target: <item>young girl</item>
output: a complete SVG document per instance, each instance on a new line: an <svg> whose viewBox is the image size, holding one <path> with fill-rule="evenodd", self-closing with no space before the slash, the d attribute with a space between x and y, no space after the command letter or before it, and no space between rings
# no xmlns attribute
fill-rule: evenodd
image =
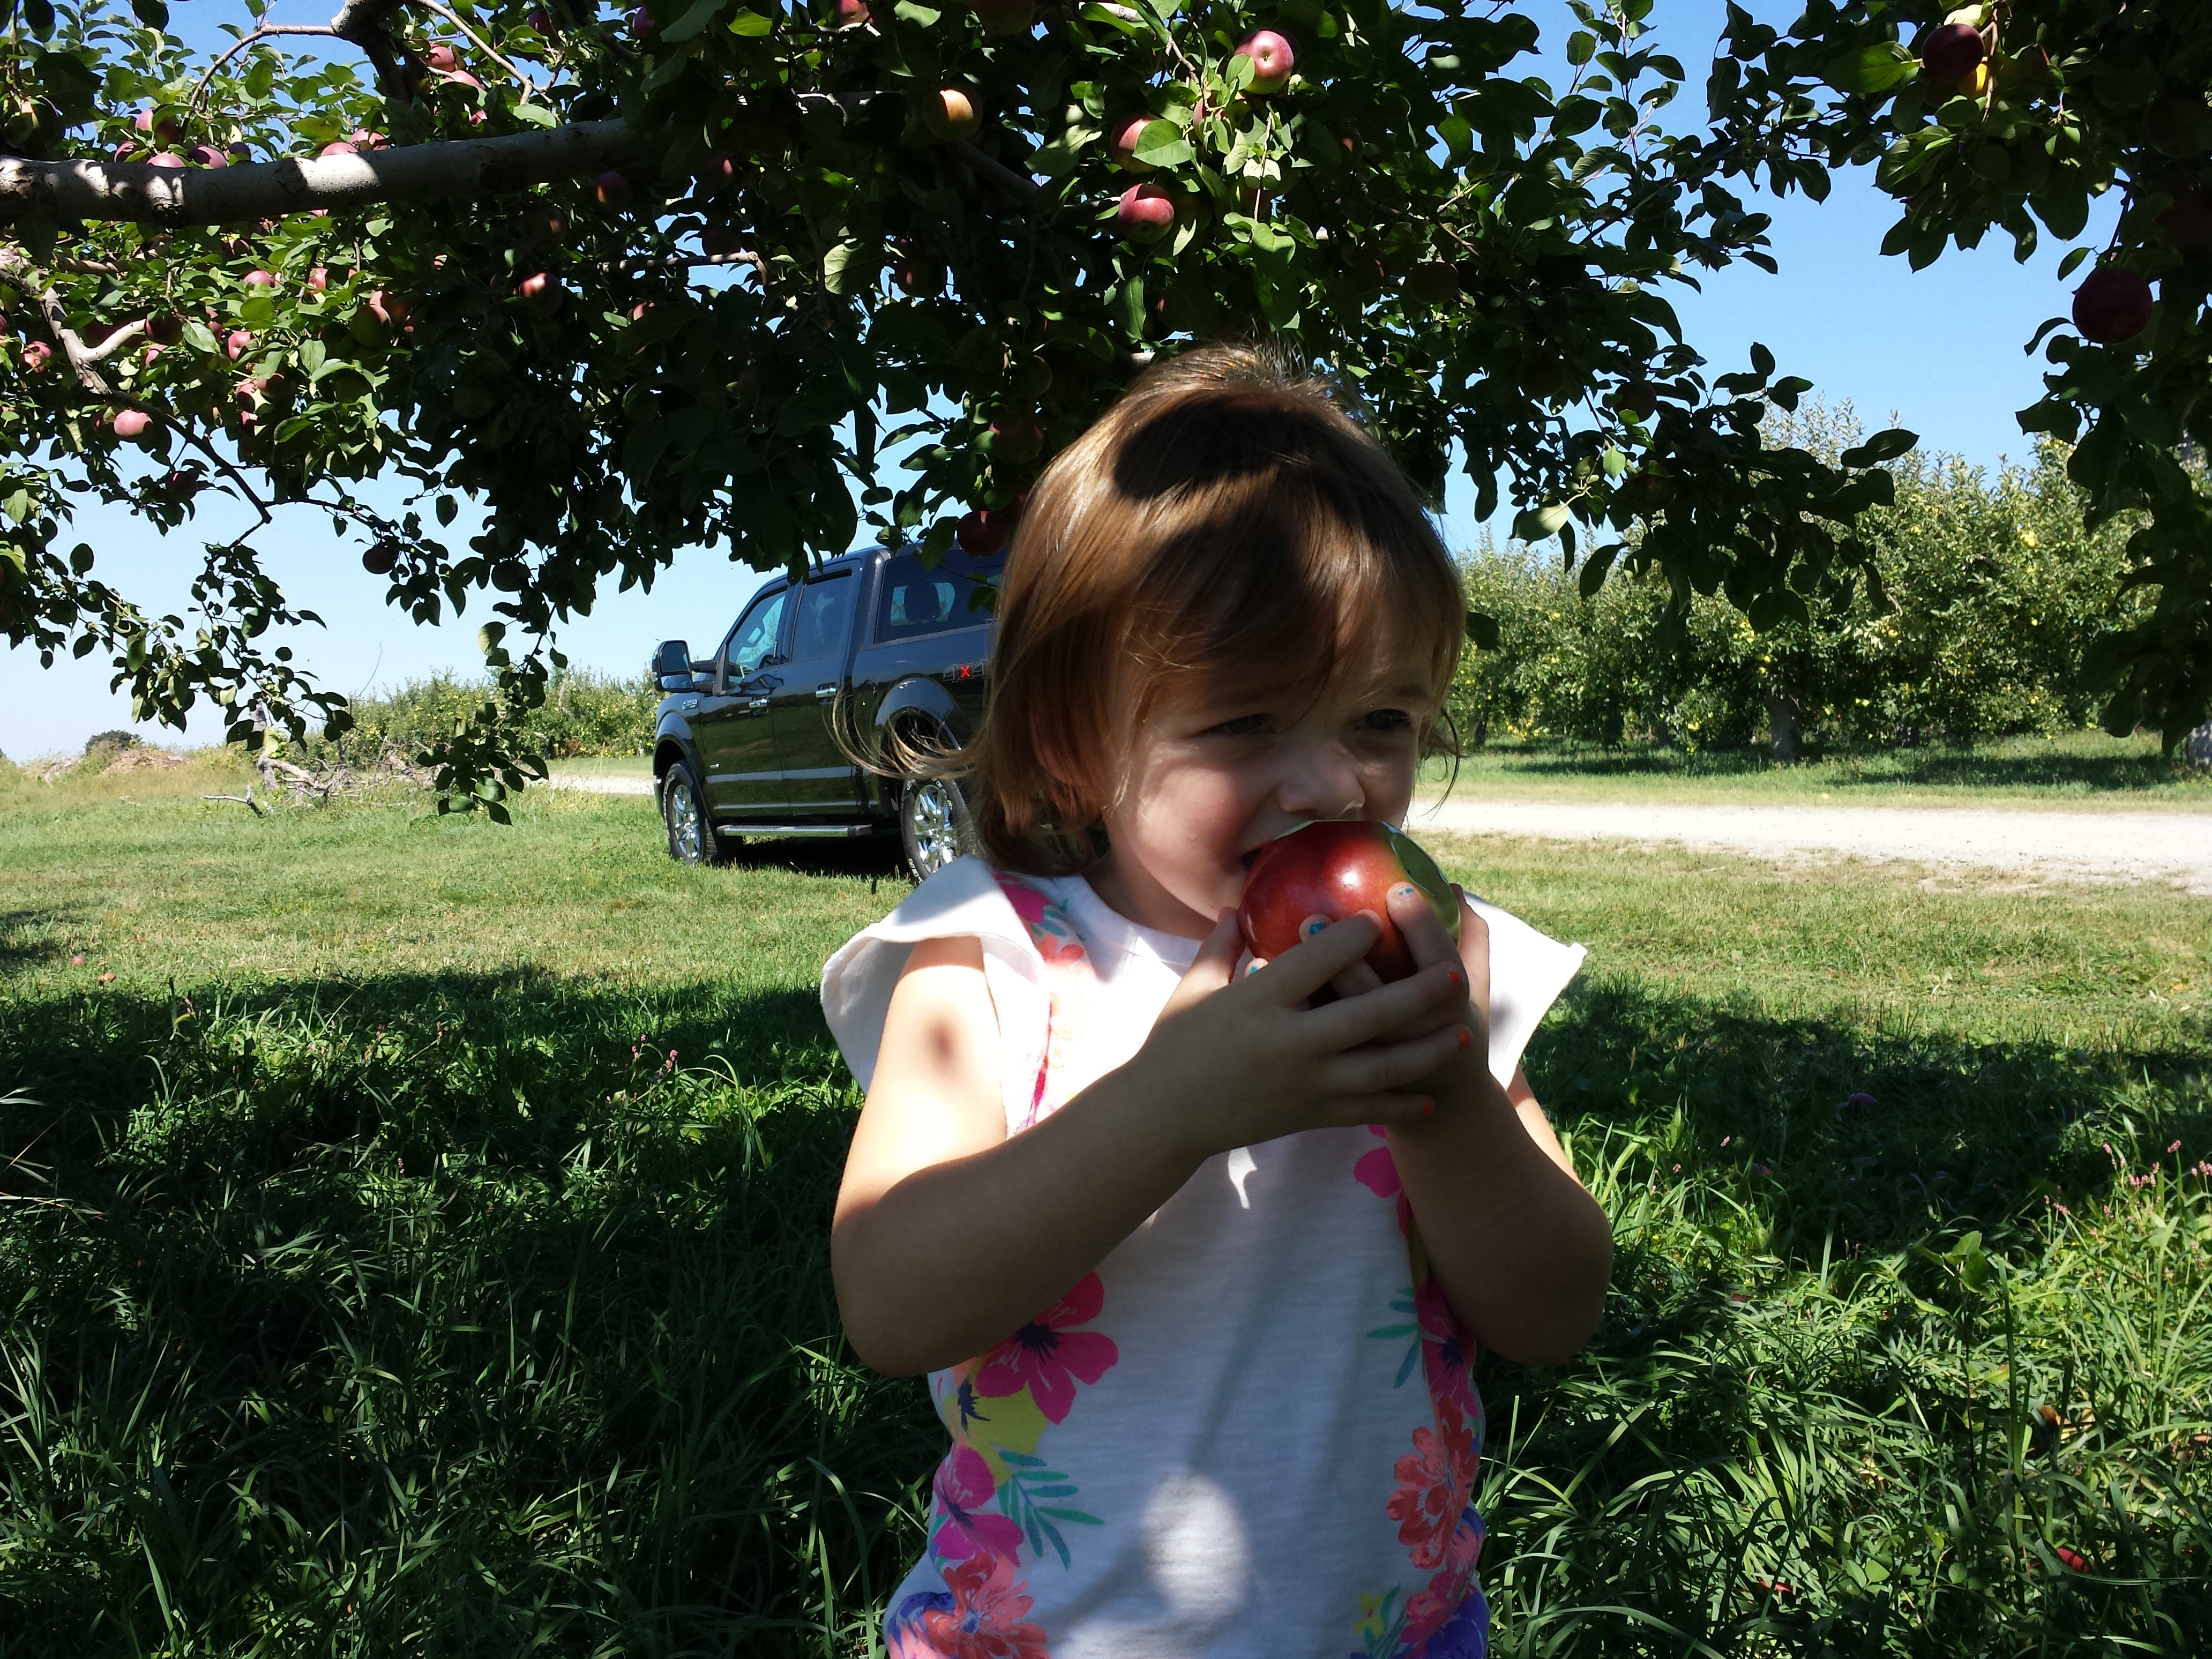
<svg viewBox="0 0 2212 1659"><path fill-rule="evenodd" d="M1464 602L1455 568L1402 475L1318 385L1288 380L1253 352L1211 348L1153 369L1039 481L1003 577L988 714L969 753L981 857L956 860L830 959L823 993L831 1028L867 1094L836 1210L833 1269L849 1340L862 1359L889 1374L925 1373L953 1443L935 1474L927 1551L890 1601L884 1641L894 1659L1481 1655L1487 1639L1473 1489L1484 1423L1468 1366L1476 1341L1528 1364L1565 1359L1595 1328L1611 1262L1607 1222L1575 1178L1516 1061L1583 957L1492 908L1465 901L1459 945L1410 884L1389 897L1420 970L1386 987L1363 962L1379 934L1369 915L1322 926L1273 963L1243 961L1234 909L1249 861L1269 841L1314 818L1403 821L1462 647Z"/></svg>

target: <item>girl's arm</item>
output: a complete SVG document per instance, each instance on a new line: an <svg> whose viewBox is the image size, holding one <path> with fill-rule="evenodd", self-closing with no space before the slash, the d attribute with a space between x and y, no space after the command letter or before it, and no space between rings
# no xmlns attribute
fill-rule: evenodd
<svg viewBox="0 0 2212 1659"><path fill-rule="evenodd" d="M1461 962L1468 974L1468 1007L1448 1014L1483 1034L1483 1039L1420 1085L1435 1090L1438 1109L1431 1117L1389 1127L1388 1139L1431 1266L1455 1312L1481 1344L1524 1364L1556 1364L1585 1346L1602 1310L1613 1259L1610 1223L1576 1176L1523 1073L1516 1068L1510 1087L1500 1087L1487 1064L1489 950L1487 924L1462 900L1462 937L1456 946L1424 899L1409 887L1390 896L1390 911L1419 963ZM1359 963L1336 981L1340 991L1356 992L1378 981Z"/></svg>
<svg viewBox="0 0 2212 1659"><path fill-rule="evenodd" d="M1472 1033L1444 1017L1465 1000L1464 970L1445 963L1370 994L1308 1010L1306 998L1370 950L1378 933L1365 916L1330 927L1261 972L1231 981L1241 946L1233 910L1225 912L1137 1055L1034 1127L1010 1138L1005 1129L998 1060L1001 1040L975 939L938 939L915 945L891 999L872 1085L850 1151L832 1229L832 1270L848 1340L865 1363L894 1375L929 1371L980 1354L1052 1305L1216 1153L1312 1127L1418 1120L1432 1098L1402 1089L1470 1044ZM1385 1040L1407 1024L1425 1028L1419 1036Z"/></svg>

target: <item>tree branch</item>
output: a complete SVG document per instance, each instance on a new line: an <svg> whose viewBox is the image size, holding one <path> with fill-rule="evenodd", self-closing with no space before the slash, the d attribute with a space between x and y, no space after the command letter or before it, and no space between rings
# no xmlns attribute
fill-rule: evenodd
<svg viewBox="0 0 2212 1659"><path fill-rule="evenodd" d="M68 325L66 307L19 248L0 246L0 273L14 279L32 293L74 376L87 392L101 398L110 395L110 387L96 369L85 342Z"/></svg>
<svg viewBox="0 0 2212 1659"><path fill-rule="evenodd" d="M489 197L550 181L584 177L622 162L639 162L650 155L645 137L619 119L608 119L487 138L449 140L370 152L201 169L79 161L46 162L0 156L0 223L33 213L59 220L136 222L176 226L251 222L318 209L345 210L391 201Z"/></svg>
<svg viewBox="0 0 2212 1659"><path fill-rule="evenodd" d="M411 0L416 3L441 17L461 32L487 57L501 66L533 97L542 97L542 90L534 81L499 52L466 21L435 0Z"/></svg>

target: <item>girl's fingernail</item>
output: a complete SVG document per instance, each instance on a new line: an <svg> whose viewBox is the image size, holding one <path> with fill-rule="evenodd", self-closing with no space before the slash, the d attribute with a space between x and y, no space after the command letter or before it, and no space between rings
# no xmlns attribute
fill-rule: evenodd
<svg viewBox="0 0 2212 1659"><path fill-rule="evenodd" d="M1257 961L1252 961L1246 964L1243 970L1244 974L1248 976L1259 971L1260 964Z"/></svg>
<svg viewBox="0 0 2212 1659"><path fill-rule="evenodd" d="M1425 1117L1431 1115L1434 1110L1434 1102L1431 1100L1425 1100L1421 1106L1421 1115Z"/></svg>
<svg viewBox="0 0 2212 1659"><path fill-rule="evenodd" d="M1472 1047L1473 1039L1472 1031L1468 1028L1463 1026L1459 1029L1458 1038L1458 1047L1462 1052Z"/></svg>
<svg viewBox="0 0 2212 1659"><path fill-rule="evenodd" d="M1300 927L1300 938L1311 939L1325 929L1329 924L1329 920L1326 915L1315 915L1304 919Z"/></svg>
<svg viewBox="0 0 2212 1659"><path fill-rule="evenodd" d="M1448 969L1448 981L1453 988L1459 988L1463 982L1463 975L1456 969Z"/></svg>
<svg viewBox="0 0 2212 1659"><path fill-rule="evenodd" d="M1393 899L1407 900L1417 896L1418 890L1412 883L1401 883L1393 889L1390 895Z"/></svg>

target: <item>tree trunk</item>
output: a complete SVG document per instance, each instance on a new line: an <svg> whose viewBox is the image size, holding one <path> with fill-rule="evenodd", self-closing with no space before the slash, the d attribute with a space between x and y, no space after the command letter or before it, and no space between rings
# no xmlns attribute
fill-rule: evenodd
<svg viewBox="0 0 2212 1659"><path fill-rule="evenodd" d="M2181 746L2185 760L2191 766L2200 769L2212 769L2212 721L2209 721L2190 732L2185 737Z"/></svg>
<svg viewBox="0 0 2212 1659"><path fill-rule="evenodd" d="M1793 762L1799 757L1801 708L1797 698L1787 690L1769 686L1765 696L1772 757L1781 762Z"/></svg>

